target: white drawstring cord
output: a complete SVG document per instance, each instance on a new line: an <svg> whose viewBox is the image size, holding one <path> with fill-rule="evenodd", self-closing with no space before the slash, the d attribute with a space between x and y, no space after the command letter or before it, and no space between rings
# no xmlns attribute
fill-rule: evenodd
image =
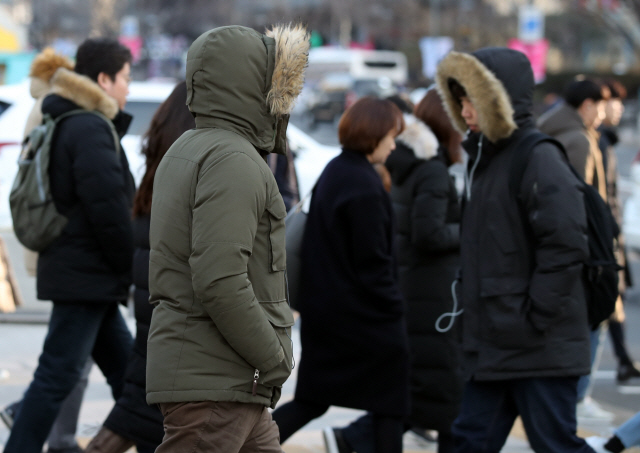
<svg viewBox="0 0 640 453"><path fill-rule="evenodd" d="M465 184L466 198L468 202L471 198L471 188L475 171L481 159L482 153L483 133L480 136L478 148L478 154L475 161L470 173L468 173L468 169L465 170Z"/></svg>
<svg viewBox="0 0 640 453"><path fill-rule="evenodd" d="M453 308L452 312L448 312L444 313L436 320L435 327L436 331L441 333L445 333L449 331L453 326L456 317L463 313L464 309L457 310L458 302L455 290L458 281L457 279L453 281L451 286L451 290L453 298ZM449 324L444 328L440 327L440 323L447 317L451 318L450 319Z"/></svg>

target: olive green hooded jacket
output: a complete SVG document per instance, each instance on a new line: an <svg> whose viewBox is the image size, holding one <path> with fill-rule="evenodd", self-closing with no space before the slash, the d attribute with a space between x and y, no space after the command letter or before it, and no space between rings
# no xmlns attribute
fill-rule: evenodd
<svg viewBox="0 0 640 453"><path fill-rule="evenodd" d="M283 141L289 112L302 87L309 45L306 31L300 26L276 26L265 35L241 26L221 27L204 33L190 47L187 59L187 104L195 117L196 128L183 134L169 150L159 165L155 178L150 231L150 303L155 304L148 341L147 378L147 403L210 401L234 401L274 407L292 367L292 345L290 334L293 318L286 298L285 267L284 204L273 176L262 154L284 151Z"/></svg>

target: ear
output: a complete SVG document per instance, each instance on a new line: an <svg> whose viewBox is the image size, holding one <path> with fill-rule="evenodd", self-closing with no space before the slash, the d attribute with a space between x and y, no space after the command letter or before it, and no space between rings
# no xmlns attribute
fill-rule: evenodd
<svg viewBox="0 0 640 453"><path fill-rule="evenodd" d="M113 80L110 78L108 74L104 72L100 72L97 78L97 82L100 87L105 91L109 91L108 90L111 86L113 84Z"/></svg>

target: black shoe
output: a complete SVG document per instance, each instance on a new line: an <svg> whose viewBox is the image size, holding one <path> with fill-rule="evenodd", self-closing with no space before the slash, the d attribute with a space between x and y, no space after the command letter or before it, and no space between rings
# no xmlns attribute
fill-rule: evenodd
<svg viewBox="0 0 640 453"><path fill-rule="evenodd" d="M640 371L633 362L629 364L622 364L618 366L617 373L617 380L620 384L620 382L625 382L632 378L640 377Z"/></svg>
<svg viewBox="0 0 640 453"><path fill-rule="evenodd" d="M10 431L12 429L14 421L21 403L21 401L18 401L7 406L0 411L0 418Z"/></svg>
<svg viewBox="0 0 640 453"><path fill-rule="evenodd" d="M328 427L323 428L323 437L327 453L353 453L353 451L344 438L340 429Z"/></svg>

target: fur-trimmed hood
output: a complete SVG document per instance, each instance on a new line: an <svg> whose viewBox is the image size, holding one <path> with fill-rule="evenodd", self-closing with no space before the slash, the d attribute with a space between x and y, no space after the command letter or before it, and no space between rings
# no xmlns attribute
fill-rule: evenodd
<svg viewBox="0 0 640 453"><path fill-rule="evenodd" d="M419 120L413 115L405 115L405 130L395 139L404 144L413 151L417 158L425 160L429 159L437 155L439 145L436 137L429 127L423 122Z"/></svg>
<svg viewBox="0 0 640 453"><path fill-rule="evenodd" d="M436 82L438 91L444 101L445 108L457 129L464 134L468 128L461 114L461 106L451 93L450 82L455 79L465 90L468 97L478 112L478 126L489 141L494 143L511 136L516 129L534 125L532 115L534 80L530 63L523 53L507 48L485 48L471 54L451 52L442 60L437 69Z"/></svg>
<svg viewBox="0 0 640 453"><path fill-rule="evenodd" d="M86 110L96 110L103 114L108 118L113 120L119 112L117 101L111 97L95 82L88 77L62 67L55 72L51 80L52 89L51 93L69 100Z"/></svg>
<svg viewBox="0 0 640 453"><path fill-rule="evenodd" d="M437 156L439 145L437 139L429 127L423 122L419 120L413 115L405 115L405 129L396 139L397 147L388 157L385 164L390 173L392 181L394 185L402 185L406 179L410 176L416 167L425 161Z"/></svg>
<svg viewBox="0 0 640 453"><path fill-rule="evenodd" d="M47 47L35 57L31 65L29 75L31 78L30 93L33 98L37 99L47 94L51 86L50 83L52 77L59 68L64 68L72 71L74 64L66 57L56 53L53 48Z"/></svg>
<svg viewBox="0 0 640 453"><path fill-rule="evenodd" d="M297 97L302 89L309 48L309 36L302 24L276 25L263 35L250 28L239 26L220 27L204 33L190 47L187 58L187 104L195 117L197 127L215 127L232 131L244 137L260 150L284 153L283 141L289 114Z"/></svg>

